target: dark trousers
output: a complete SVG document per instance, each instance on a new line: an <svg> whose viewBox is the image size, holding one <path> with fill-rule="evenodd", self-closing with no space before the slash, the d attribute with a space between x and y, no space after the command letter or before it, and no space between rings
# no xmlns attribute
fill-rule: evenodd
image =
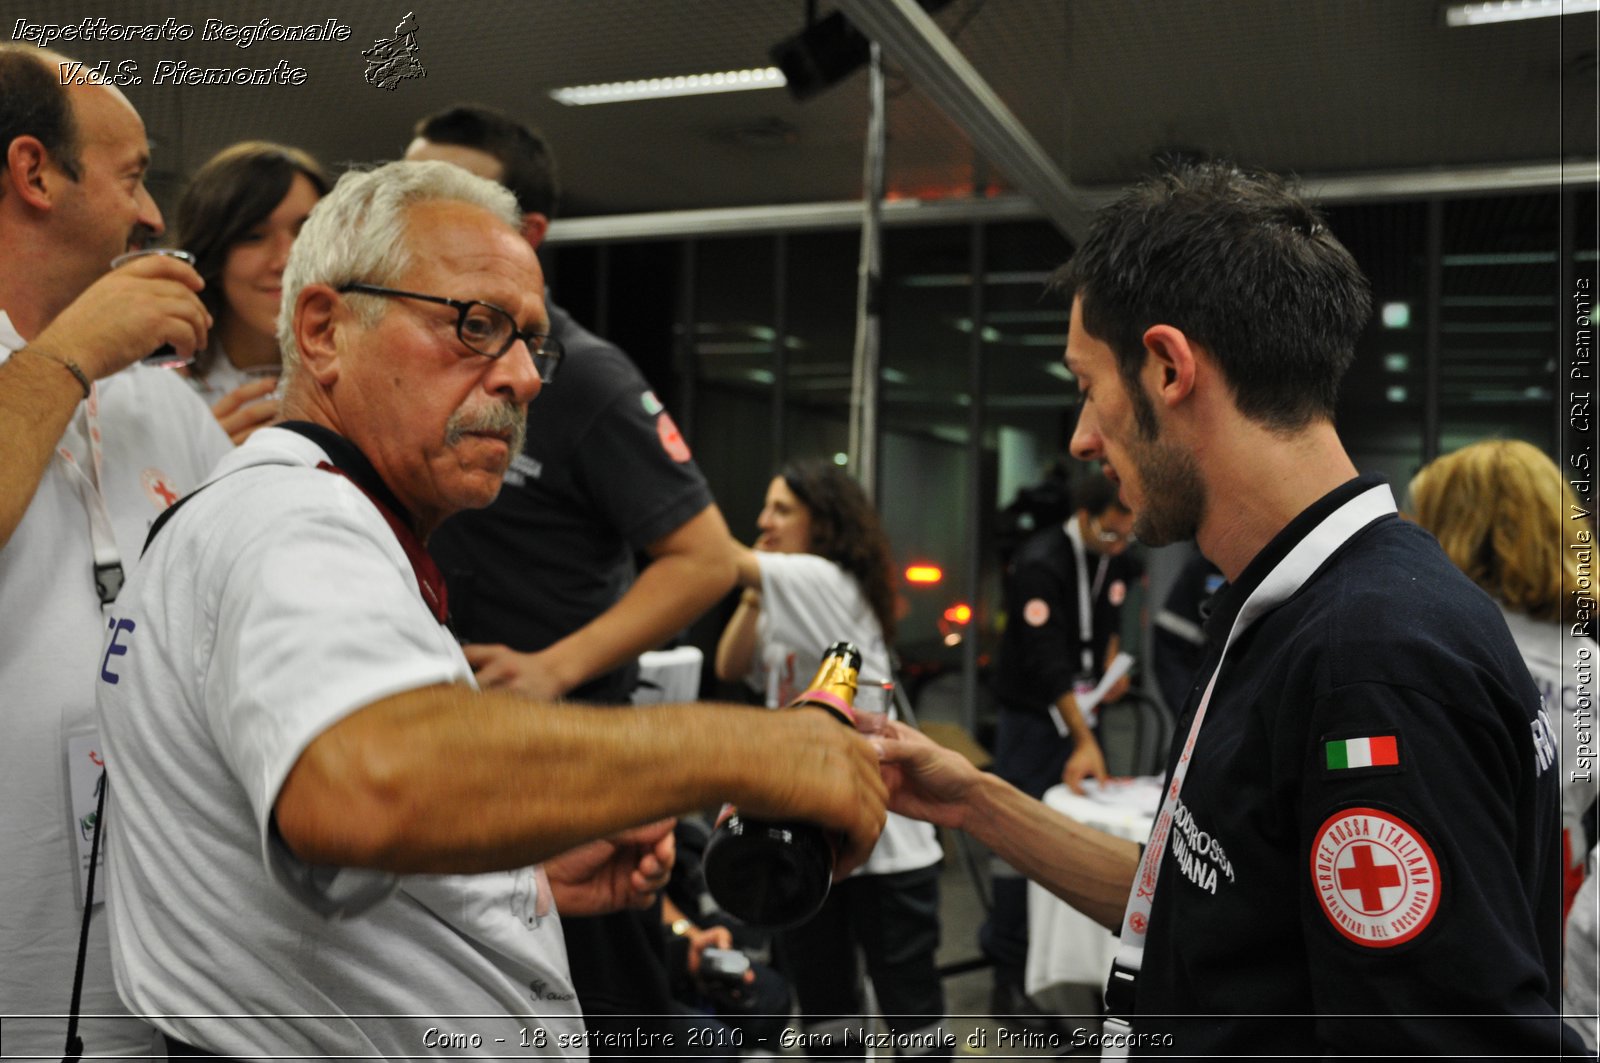
<svg viewBox="0 0 1600 1063"><path fill-rule="evenodd" d="M1067 757L1072 749L1071 740L1062 737L1046 714L1010 710L1002 704L997 725L994 773L1034 798L1041 798L1046 790L1060 782ZM989 917L979 930L979 947L995 964L997 980L1013 980L1020 983L1028 946L1027 903L1027 881L1008 867L998 867L992 879L993 903Z"/></svg>
<svg viewBox="0 0 1600 1063"><path fill-rule="evenodd" d="M885 1022L894 1033L913 1032L945 1018L945 1000L934 957L940 940L938 866L882 875L861 875L835 883L820 913L804 925L778 934L778 962L793 983L806 1023L861 1016L864 1010L857 950L859 946Z"/></svg>

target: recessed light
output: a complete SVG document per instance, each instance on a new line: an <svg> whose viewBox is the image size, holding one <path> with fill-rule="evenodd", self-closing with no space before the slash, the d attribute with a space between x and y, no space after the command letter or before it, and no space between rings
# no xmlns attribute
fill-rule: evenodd
<svg viewBox="0 0 1600 1063"><path fill-rule="evenodd" d="M786 83L783 73L776 67L650 78L607 83L560 87L549 91L551 97L564 105L576 106L633 101L647 99L719 93L783 87Z"/></svg>
<svg viewBox="0 0 1600 1063"><path fill-rule="evenodd" d="M1489 1L1457 4L1446 7L1445 20L1448 26L1457 27L1549 17L1593 13L1600 10L1600 0L1487 0Z"/></svg>

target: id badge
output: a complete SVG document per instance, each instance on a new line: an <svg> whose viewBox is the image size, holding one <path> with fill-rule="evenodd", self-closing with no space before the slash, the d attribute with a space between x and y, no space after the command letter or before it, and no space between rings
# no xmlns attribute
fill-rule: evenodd
<svg viewBox="0 0 1600 1063"><path fill-rule="evenodd" d="M74 898L77 908L82 908L96 829L100 787L105 783L103 746L97 729L88 729L69 736L66 740L66 785L69 798L68 824L75 883ZM101 838L100 869L96 874L94 904L104 903L105 877L105 842Z"/></svg>

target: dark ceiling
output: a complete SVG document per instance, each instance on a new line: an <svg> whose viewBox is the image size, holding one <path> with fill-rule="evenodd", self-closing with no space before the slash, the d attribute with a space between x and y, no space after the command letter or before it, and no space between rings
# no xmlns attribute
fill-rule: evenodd
<svg viewBox="0 0 1600 1063"><path fill-rule="evenodd" d="M76 58L136 62L145 83L126 87L156 142L155 190L164 201L211 152L235 140L254 136L301 145L333 165L395 157L419 114L470 99L502 107L544 130L562 160L568 216L848 200L860 198L867 78L859 71L806 104L781 89L586 107L564 107L546 94L556 86L767 65L768 47L802 28L804 0L247 0L226 4L174 0L2 0L4 33L14 37L18 20L69 25L85 17L194 26L190 41L57 43ZM1503 182L1502 170L1569 162L1593 179L1596 150L1596 16L1584 15L1462 29L1446 28L1437 0L950 0L935 15L939 26L1077 190L1125 183L1164 151L1209 152L1314 178L1381 182L1396 177ZM1013 178L982 158L963 131L890 63L888 184L893 195L944 197L1013 190ZM267 68L282 59L306 72L301 86L154 85L158 61ZM207 19L301 25L334 17L351 30L349 41L234 44L200 39ZM385 90L365 82L362 49L392 32L411 11L424 76Z"/></svg>

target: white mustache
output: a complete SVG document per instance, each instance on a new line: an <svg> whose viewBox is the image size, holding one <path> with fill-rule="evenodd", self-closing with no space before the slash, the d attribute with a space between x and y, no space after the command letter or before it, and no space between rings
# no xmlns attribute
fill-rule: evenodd
<svg viewBox="0 0 1600 1063"><path fill-rule="evenodd" d="M478 432L507 432L511 434L510 447L513 455L521 452L526 434L527 411L513 403L498 402L470 413L460 409L452 414L447 424L446 444L452 446L459 443L466 434Z"/></svg>

